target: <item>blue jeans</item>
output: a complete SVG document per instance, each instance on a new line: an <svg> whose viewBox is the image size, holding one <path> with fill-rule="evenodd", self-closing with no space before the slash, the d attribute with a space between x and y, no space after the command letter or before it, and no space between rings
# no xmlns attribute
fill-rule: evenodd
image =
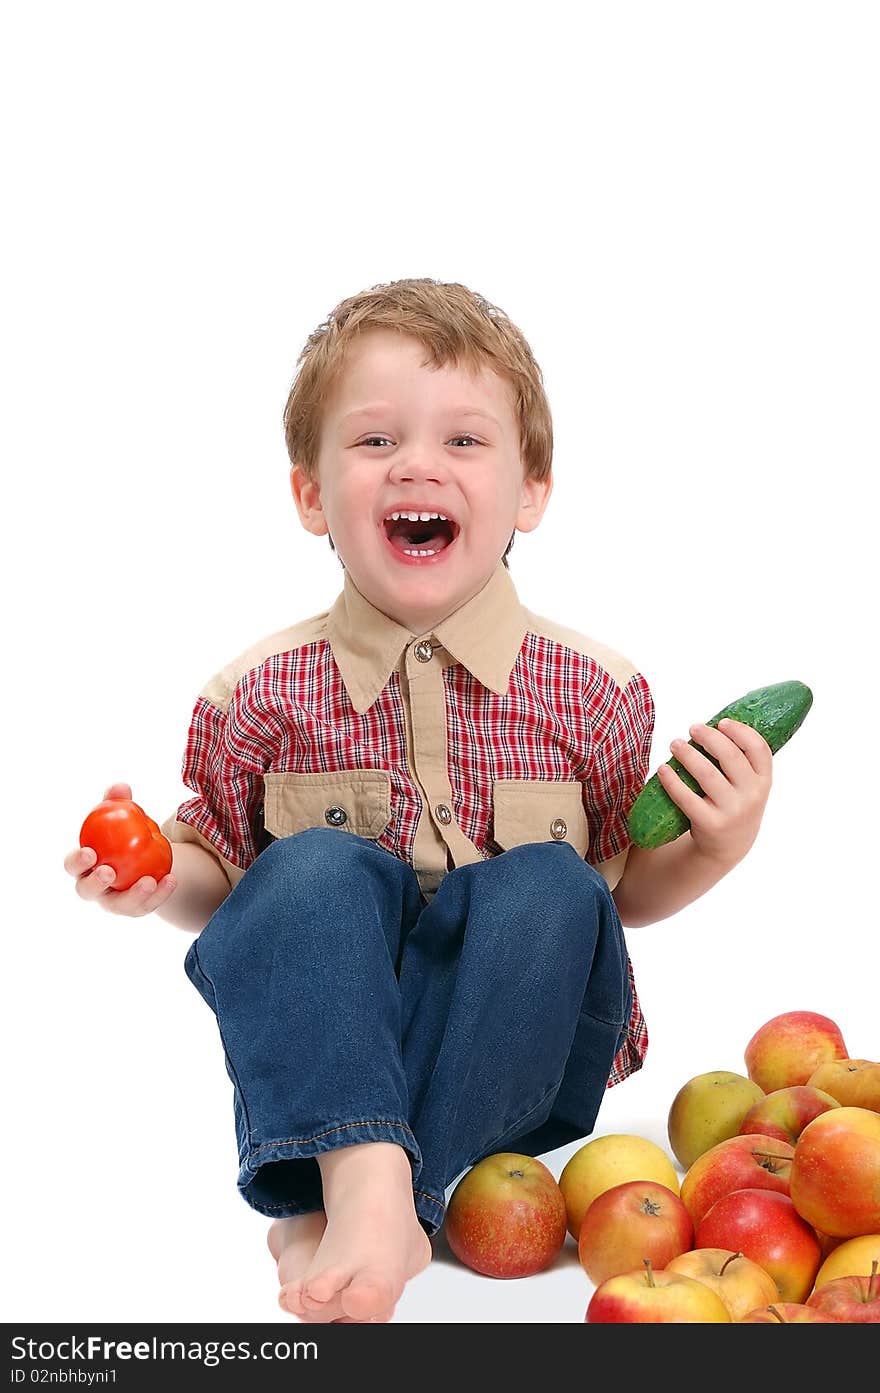
<svg viewBox="0 0 880 1393"><path fill-rule="evenodd" d="M239 1160L238 1189L251 1208L275 1218L323 1208L318 1153L368 1140L397 1143L410 1157L416 1213L429 1236L443 1223L446 1189L462 1172L484 1156L504 1149L534 1156L591 1133L631 1007L627 951L616 907L605 880L566 842L529 843L448 872L427 904L411 866L373 842L342 829L311 828L274 842L261 853L191 945L185 959L185 972L216 1015L234 1098Z"/></svg>

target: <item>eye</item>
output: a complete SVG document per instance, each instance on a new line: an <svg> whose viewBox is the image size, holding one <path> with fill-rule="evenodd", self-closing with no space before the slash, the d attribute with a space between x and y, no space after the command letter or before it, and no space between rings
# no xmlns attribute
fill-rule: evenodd
<svg viewBox="0 0 880 1393"><path fill-rule="evenodd" d="M389 438L375 435L367 438L358 443L364 446L370 445L374 442L379 442L380 445L390 443ZM450 438L453 441L467 441L471 445L478 445L480 442L468 435L461 435Z"/></svg>

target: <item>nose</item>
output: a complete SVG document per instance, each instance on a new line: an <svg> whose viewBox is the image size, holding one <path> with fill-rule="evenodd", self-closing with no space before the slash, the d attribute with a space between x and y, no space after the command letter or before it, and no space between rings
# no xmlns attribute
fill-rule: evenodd
<svg viewBox="0 0 880 1393"><path fill-rule="evenodd" d="M412 442L407 448L396 453L396 457L391 465L390 476L393 481L402 483L424 481L434 483L443 483L450 478L448 466L435 444Z"/></svg>

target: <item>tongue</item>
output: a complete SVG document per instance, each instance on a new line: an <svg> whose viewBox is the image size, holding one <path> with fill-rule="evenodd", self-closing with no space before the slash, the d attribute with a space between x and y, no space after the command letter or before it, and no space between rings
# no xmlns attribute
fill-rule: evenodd
<svg viewBox="0 0 880 1393"><path fill-rule="evenodd" d="M448 525L437 521L418 523L399 520L393 524L390 533L390 540L393 546L400 551L409 550L428 550L439 551L449 545L451 538Z"/></svg>

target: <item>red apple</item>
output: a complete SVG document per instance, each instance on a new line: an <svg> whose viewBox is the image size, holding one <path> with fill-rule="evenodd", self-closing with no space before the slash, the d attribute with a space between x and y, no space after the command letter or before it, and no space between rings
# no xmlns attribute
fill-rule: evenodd
<svg viewBox="0 0 880 1393"><path fill-rule="evenodd" d="M644 1268L610 1278L596 1288L587 1306L585 1323L730 1323L730 1313L718 1294L702 1283L683 1274L666 1270L654 1271L649 1261Z"/></svg>
<svg viewBox="0 0 880 1393"><path fill-rule="evenodd" d="M744 1117L739 1130L741 1134L758 1133L778 1138L794 1145L807 1124L822 1113L840 1105L833 1096L809 1085L795 1085L776 1090L766 1095L751 1107Z"/></svg>
<svg viewBox="0 0 880 1393"><path fill-rule="evenodd" d="M762 1308L755 1309L743 1317L740 1323L837 1323L833 1318L803 1303L785 1302L780 1301Z"/></svg>
<svg viewBox="0 0 880 1393"><path fill-rule="evenodd" d="M611 1277L633 1270L647 1258L656 1269L665 1269L669 1260L690 1248L693 1241L693 1228L690 1216L679 1196L660 1183L649 1181L630 1181L610 1188L593 1200L582 1221L578 1241L578 1258L590 1281L597 1286Z"/></svg>
<svg viewBox="0 0 880 1393"><path fill-rule="evenodd" d="M870 1277L856 1275L837 1278L816 1289L807 1300L807 1305L821 1311L837 1321L852 1323L880 1323L880 1276L878 1272L878 1261L872 1262L872 1271Z"/></svg>
<svg viewBox="0 0 880 1393"><path fill-rule="evenodd" d="M652 1180L664 1185L677 1194L680 1187L679 1177L671 1158L653 1141L634 1134L613 1133L595 1136L577 1149L564 1165L559 1178L559 1185L566 1203L568 1231L575 1240L579 1240L580 1228L588 1207L597 1196L608 1189L631 1180Z"/></svg>
<svg viewBox="0 0 880 1393"><path fill-rule="evenodd" d="M870 1234L880 1230L880 1114L867 1109L842 1106L819 1115L805 1128L796 1144L791 1173L790 1194L798 1213L812 1226L831 1236L846 1238Z"/></svg>
<svg viewBox="0 0 880 1393"><path fill-rule="evenodd" d="M847 1058L828 1061L820 1065L807 1082L813 1086L830 1094L843 1106L857 1106L880 1112L880 1062Z"/></svg>
<svg viewBox="0 0 880 1393"><path fill-rule="evenodd" d="M482 1274L498 1278L517 1278L540 1272L552 1263L564 1244L567 1230L565 1200L551 1170L536 1158L515 1153L497 1153L484 1158L463 1175L450 1196L443 1227L451 1251L464 1265Z"/></svg>
<svg viewBox="0 0 880 1393"><path fill-rule="evenodd" d="M719 1198L696 1228L694 1247L719 1247L741 1252L762 1267L773 1277L782 1301L803 1302L812 1290L821 1259L820 1246L814 1230L797 1211L789 1196L773 1191L752 1188L733 1191Z"/></svg>
<svg viewBox="0 0 880 1393"><path fill-rule="evenodd" d="M681 1184L681 1197L696 1227L715 1202L723 1195L735 1190L747 1188L766 1189L788 1194L790 1169L794 1151L793 1145L760 1133L728 1138L701 1155L686 1172Z"/></svg>
<svg viewBox="0 0 880 1393"><path fill-rule="evenodd" d="M667 1265L666 1271L675 1271L692 1277L715 1290L726 1306L733 1322L739 1322L746 1314L762 1304L774 1301L778 1294L776 1283L767 1271L742 1254L723 1249L709 1249L693 1248L672 1259Z"/></svg>
<svg viewBox="0 0 880 1393"><path fill-rule="evenodd" d="M745 1060L748 1076L767 1093L786 1087L805 1084L821 1063L830 1059L847 1058L848 1054L840 1029L834 1021L823 1015L807 1011L790 1011L774 1017L759 1028L748 1042L745 1051Z"/></svg>

